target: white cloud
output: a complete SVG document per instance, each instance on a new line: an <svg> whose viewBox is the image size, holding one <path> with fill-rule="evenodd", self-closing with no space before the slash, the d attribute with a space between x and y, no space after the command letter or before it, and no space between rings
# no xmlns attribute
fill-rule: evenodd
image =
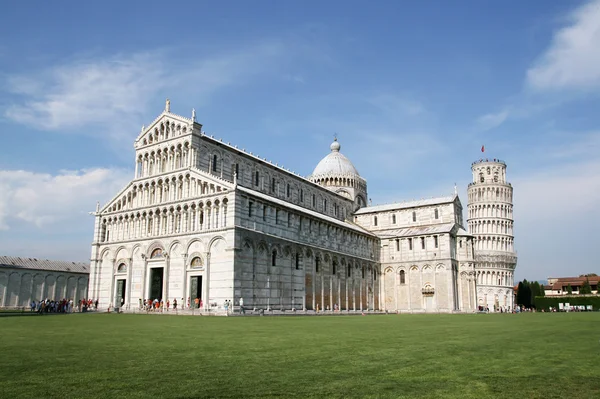
<svg viewBox="0 0 600 399"><path fill-rule="evenodd" d="M551 219L558 220L565 217L572 218L578 215L584 215L595 209L600 201L600 161L595 160L548 169L542 172L518 177L513 181L515 188L515 203L522 221L534 222Z"/></svg>
<svg viewBox="0 0 600 399"><path fill-rule="evenodd" d="M600 160L583 160L546 169L541 172L522 174L512 179L514 194L515 246L518 252L519 262L516 273L519 279L525 278L537 280L552 276L575 275L592 271L594 247L599 239L596 227L600 221L600 216L597 211L597 205L600 201Z"/></svg>
<svg viewBox="0 0 600 399"><path fill-rule="evenodd" d="M509 115L509 110L504 110L497 113L489 113L482 116L478 118L476 122L478 129L484 131L493 129L499 126L506 121Z"/></svg>
<svg viewBox="0 0 600 399"><path fill-rule="evenodd" d="M16 225L26 224L35 230L50 227L58 233L64 233L75 226L84 219L90 219L88 212L95 210L96 201L103 203L109 200L111 196L120 191L131 178L133 173L128 170L99 168L76 171L63 171L56 175L37 173L20 170L15 171L5 170L0 170L0 230L10 230Z"/></svg>
<svg viewBox="0 0 600 399"><path fill-rule="evenodd" d="M192 94L196 100L206 100L219 89L247 81L249 77L266 71L280 60L284 47L279 41L261 43L232 52L198 58L177 55L164 51L158 51L126 55L117 55L107 58L77 60L66 64L53 66L30 75L9 76L8 89L14 96L14 103L6 109L5 116L13 121L45 130L86 134L101 134L116 138L124 133L131 135L131 128L139 128L138 124L147 113L149 104L159 94L175 95Z"/></svg>
<svg viewBox="0 0 600 399"><path fill-rule="evenodd" d="M587 89L592 90L600 87L600 0L593 0L575 10L569 17L570 24L555 32L551 45L540 58L534 67L530 68L527 72L527 81L530 86L538 90L571 88L575 89Z"/></svg>

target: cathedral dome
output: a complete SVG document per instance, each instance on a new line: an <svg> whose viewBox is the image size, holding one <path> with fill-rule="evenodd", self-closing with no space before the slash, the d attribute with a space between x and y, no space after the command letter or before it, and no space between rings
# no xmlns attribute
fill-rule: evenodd
<svg viewBox="0 0 600 399"><path fill-rule="evenodd" d="M330 146L331 152L320 161L315 168L311 176L311 177L324 176L347 176L349 175L360 176L357 170L349 159L340 153L341 146L336 138Z"/></svg>

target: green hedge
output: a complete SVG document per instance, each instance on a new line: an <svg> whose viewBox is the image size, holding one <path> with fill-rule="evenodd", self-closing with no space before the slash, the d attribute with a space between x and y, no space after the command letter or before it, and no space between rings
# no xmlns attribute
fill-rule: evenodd
<svg viewBox="0 0 600 399"><path fill-rule="evenodd" d="M545 297L535 296L535 305L538 310L545 309L547 310L550 307L555 307L558 311L559 307L559 303L568 303L572 306L579 305L592 305L594 310L600 309L600 296L572 296L550 297Z"/></svg>

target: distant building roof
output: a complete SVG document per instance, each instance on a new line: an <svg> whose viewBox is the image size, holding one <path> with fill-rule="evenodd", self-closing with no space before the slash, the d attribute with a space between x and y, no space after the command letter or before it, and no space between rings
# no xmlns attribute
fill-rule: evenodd
<svg viewBox="0 0 600 399"><path fill-rule="evenodd" d="M591 285L597 285L600 281L600 276L592 276L588 277L569 277L553 278L549 278L549 280L555 280L551 286L555 290L559 290L563 287L568 285L575 286L582 286L587 279Z"/></svg>
<svg viewBox="0 0 600 399"><path fill-rule="evenodd" d="M444 204L453 202L457 197L457 195L450 195L452 196L441 197L426 199L402 202L398 203L387 204L372 206L363 207L355 212L357 215L376 212L389 211L400 209L414 208L424 206Z"/></svg>
<svg viewBox="0 0 600 399"><path fill-rule="evenodd" d="M88 263L63 261L46 260L34 258L26 258L6 256L0 256L0 268L14 268L40 270L89 274L90 270L90 266Z"/></svg>

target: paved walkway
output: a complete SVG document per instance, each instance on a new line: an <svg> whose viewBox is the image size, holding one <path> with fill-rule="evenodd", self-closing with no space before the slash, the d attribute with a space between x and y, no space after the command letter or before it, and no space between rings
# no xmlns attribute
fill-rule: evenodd
<svg viewBox="0 0 600 399"><path fill-rule="evenodd" d="M365 315L386 314L386 312L380 311L321 311L317 312L310 310L305 311L301 310L297 311L287 310L288 311L275 310L267 311L263 309L246 309L245 313L241 313L239 309L236 309L232 312L227 312L223 309L213 309L209 310L187 309L183 310L179 309L176 311L172 309L162 311L147 311L136 308L134 309L125 309L119 313L140 314L150 314L167 316L170 315L175 316L179 315L194 316L222 316L237 317L260 316L356 316Z"/></svg>

